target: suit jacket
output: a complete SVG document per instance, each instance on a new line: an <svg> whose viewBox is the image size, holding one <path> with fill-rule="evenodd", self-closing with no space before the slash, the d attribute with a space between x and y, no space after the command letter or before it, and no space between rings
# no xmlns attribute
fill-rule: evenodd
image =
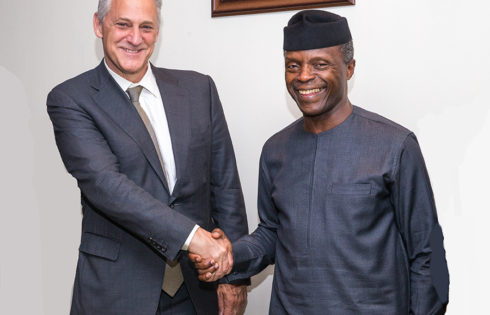
<svg viewBox="0 0 490 315"><path fill-rule="evenodd" d="M155 314L158 305L166 259L180 259L185 283L198 314L217 314L216 284L200 283L190 262L180 249L196 223L208 230L219 226L232 241L248 233L244 203L231 140L215 85L210 77L195 72L165 69L152 67L165 107L176 165L177 181L170 196L154 145L137 111L102 63L98 67L58 85L48 94L47 109L52 121L57 145L66 168L76 179L80 189L83 216L81 241L73 294L71 314Z"/></svg>

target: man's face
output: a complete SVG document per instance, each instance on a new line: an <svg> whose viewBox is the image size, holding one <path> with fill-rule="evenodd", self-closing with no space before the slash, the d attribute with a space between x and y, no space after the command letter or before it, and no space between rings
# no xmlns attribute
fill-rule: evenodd
<svg viewBox="0 0 490 315"><path fill-rule="evenodd" d="M94 15L94 29L97 36L102 39L105 59L109 67L115 72L130 81L135 82L139 82L146 72L149 58L152 54L158 35L158 30L159 26L158 22L157 9L154 0L112 0L111 7L102 24L98 21L97 14Z"/></svg>
<svg viewBox="0 0 490 315"><path fill-rule="evenodd" d="M285 78L288 91L297 104L305 117L318 117L323 116L327 117L348 102L347 95L347 82L352 76L354 72L355 63L354 59L347 65L344 63L339 45L325 48L297 51L285 51Z"/></svg>

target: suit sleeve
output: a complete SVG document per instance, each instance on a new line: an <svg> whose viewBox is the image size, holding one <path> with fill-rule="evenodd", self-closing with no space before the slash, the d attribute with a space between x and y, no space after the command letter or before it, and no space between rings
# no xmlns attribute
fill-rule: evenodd
<svg viewBox="0 0 490 315"><path fill-rule="evenodd" d="M233 243L234 259L234 267L231 274L227 277L230 279L239 279L245 277L250 277L258 273L271 264L275 263L275 251L277 239L277 232L278 224L277 211L271 196L271 181L267 169L265 161L265 155L263 151L260 161L258 197L258 207L260 223L255 231L251 234L243 237Z"/></svg>
<svg viewBox="0 0 490 315"><path fill-rule="evenodd" d="M410 269L410 314L444 314L448 300L449 277L443 244L443 234L437 219L435 204L429 178L419 146L414 135L410 134L405 140L401 149L398 162L398 166L395 170L393 190L393 200L398 226L406 248Z"/></svg>
<svg viewBox="0 0 490 315"><path fill-rule="evenodd" d="M244 235L248 234L248 226L243 196L240 182L232 143L223 111L214 82L208 77L209 81L211 100L211 122L212 126L211 163L211 198L212 216L216 226L223 230L227 236L232 242Z"/></svg>
<svg viewBox="0 0 490 315"><path fill-rule="evenodd" d="M87 112L71 97L62 89L57 87L48 95L47 104L48 113L52 121L57 145L65 166L70 174L76 178L83 197L89 202L92 207L111 220L154 248L159 253L169 259L175 259L182 245L192 229L195 223L191 220L168 207L132 181L119 170L118 159L112 151L101 130Z"/></svg>

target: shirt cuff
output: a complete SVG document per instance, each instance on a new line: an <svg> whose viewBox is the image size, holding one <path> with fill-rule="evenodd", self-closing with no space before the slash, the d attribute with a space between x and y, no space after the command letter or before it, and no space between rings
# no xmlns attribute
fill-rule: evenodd
<svg viewBox="0 0 490 315"><path fill-rule="evenodd" d="M182 250L186 251L188 248L191 242L193 237L197 230L200 226L196 224L193 229L190 233L186 240L181 249Z"/></svg>

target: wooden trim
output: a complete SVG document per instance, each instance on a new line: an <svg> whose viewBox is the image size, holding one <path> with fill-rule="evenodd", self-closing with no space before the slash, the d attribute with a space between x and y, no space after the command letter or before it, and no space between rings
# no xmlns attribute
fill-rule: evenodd
<svg viewBox="0 0 490 315"><path fill-rule="evenodd" d="M332 6L353 5L355 4L355 0L211 0L212 8L212 17L246 14L291 10L295 10L309 8L315 8Z"/></svg>

